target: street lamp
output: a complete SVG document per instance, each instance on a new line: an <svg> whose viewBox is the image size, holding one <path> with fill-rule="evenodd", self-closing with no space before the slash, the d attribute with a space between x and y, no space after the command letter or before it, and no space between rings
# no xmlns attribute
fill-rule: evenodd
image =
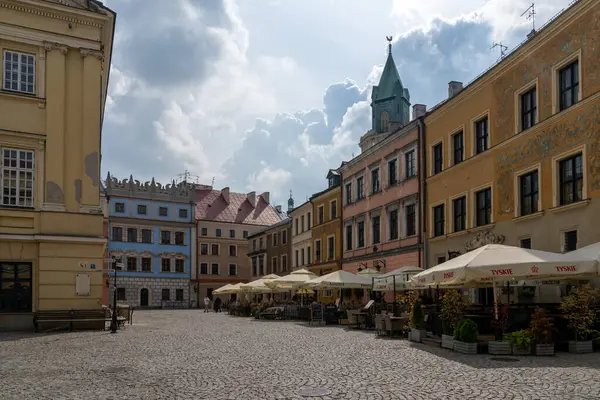
<svg viewBox="0 0 600 400"><path fill-rule="evenodd" d="M117 321L117 270L124 267L123 263L118 262L113 264L114 266L114 281L113 304L113 308L111 324L111 333L117 333L118 322Z"/></svg>

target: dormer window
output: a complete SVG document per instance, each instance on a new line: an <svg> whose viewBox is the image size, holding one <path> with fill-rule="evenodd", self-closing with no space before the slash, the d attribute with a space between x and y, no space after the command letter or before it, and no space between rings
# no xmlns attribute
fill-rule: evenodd
<svg viewBox="0 0 600 400"><path fill-rule="evenodd" d="M381 127L381 131L384 132L388 131L389 125L389 114L385 111L381 113L380 121Z"/></svg>

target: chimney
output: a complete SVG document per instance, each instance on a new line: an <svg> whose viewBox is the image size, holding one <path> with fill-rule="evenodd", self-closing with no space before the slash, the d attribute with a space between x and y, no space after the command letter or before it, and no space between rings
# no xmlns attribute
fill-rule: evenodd
<svg viewBox="0 0 600 400"><path fill-rule="evenodd" d="M452 98L453 97L463 89L463 82L451 81L448 85L448 98Z"/></svg>
<svg viewBox="0 0 600 400"><path fill-rule="evenodd" d="M269 192L265 192L261 194L260 197L262 197L264 201L268 204L270 200L270 194Z"/></svg>
<svg viewBox="0 0 600 400"><path fill-rule="evenodd" d="M276 211L280 214L282 213L282 206L280 205L276 205L278 206L275 206Z"/></svg>
<svg viewBox="0 0 600 400"><path fill-rule="evenodd" d="M230 200L230 191L229 187L226 187L221 190L221 195L226 203L229 204Z"/></svg>
<svg viewBox="0 0 600 400"><path fill-rule="evenodd" d="M426 105L420 104L416 104L414 105L413 106L413 111L412 116L413 114L413 120L415 120L425 115L426 113Z"/></svg>
<svg viewBox="0 0 600 400"><path fill-rule="evenodd" d="M256 206L256 194L254 191L247 194L247 199L250 204L254 207Z"/></svg>

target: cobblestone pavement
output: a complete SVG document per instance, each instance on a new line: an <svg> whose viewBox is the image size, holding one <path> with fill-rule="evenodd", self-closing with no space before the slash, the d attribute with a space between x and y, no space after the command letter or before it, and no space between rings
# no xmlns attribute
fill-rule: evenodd
<svg viewBox="0 0 600 400"><path fill-rule="evenodd" d="M174 311L136 311L133 325L114 335L107 332L83 332L48 334L0 334L0 399L212 399L300 399L299 390L309 388L331 391L324 399L571 399L600 399L600 358L598 354L584 355L560 354L552 358L522 357L513 362L493 361L489 355L468 356L400 340L378 339L373 332L348 331L340 327L309 327L296 322L260 321L192 310Z"/></svg>

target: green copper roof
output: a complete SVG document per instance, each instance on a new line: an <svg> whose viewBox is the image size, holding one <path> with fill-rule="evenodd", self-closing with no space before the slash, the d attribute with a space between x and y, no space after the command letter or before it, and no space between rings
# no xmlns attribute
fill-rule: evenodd
<svg viewBox="0 0 600 400"><path fill-rule="evenodd" d="M403 88L402 82L395 63L391 52L388 55L384 68L383 72L378 85L374 88L373 95L374 100L387 98L394 95L394 89L397 81L399 83L401 88Z"/></svg>

